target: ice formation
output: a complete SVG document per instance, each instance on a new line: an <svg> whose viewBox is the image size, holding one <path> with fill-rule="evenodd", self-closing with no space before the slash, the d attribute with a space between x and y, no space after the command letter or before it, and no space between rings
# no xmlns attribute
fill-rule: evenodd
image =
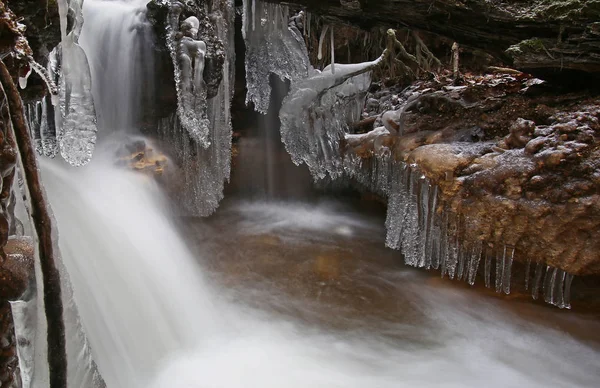
<svg viewBox="0 0 600 388"><path fill-rule="evenodd" d="M497 242L477 240L473 242L466 242L465 235L470 230L469 223L474 222L447 208L440 200L437 186L431 183L418 169L416 165L410 165L403 162L393 162L394 167L383 170L391 174L388 192L388 210L386 224L387 230L386 245L391 248L401 250L405 258L405 263L414 267L440 270L442 277L447 276L452 279L463 280L474 286L477 275L482 274L486 286L499 293L510 294L516 247ZM531 260L525 269L525 284L526 290L532 284L532 297L537 300L542 285L545 301L560 308L570 308L570 290L573 276L560 269L538 263L533 278L530 270ZM387 180L383 177L375 181L362 181L375 192L386 193L381 187ZM376 158L386 160L386 156ZM542 282L542 275L545 269L545 274Z"/></svg>
<svg viewBox="0 0 600 388"><path fill-rule="evenodd" d="M210 145L209 132L210 123L207 117L207 93L203 78L204 64L206 52L206 43L198 39L199 20L193 16L186 19L180 23L179 18L185 6L179 1L173 0L169 8L169 20L166 37L168 48L174 65L174 77L178 101L177 112L181 125L187 130L191 137L205 148Z"/></svg>
<svg viewBox="0 0 600 388"><path fill-rule="evenodd" d="M82 7L83 0L72 0L67 4L67 0L62 0L58 2L61 21L61 44L53 55L55 61L51 60L52 70L59 73L59 97L60 102L57 108L60 114L55 114L58 125L57 138L61 155L70 165L79 166L87 164L91 159L95 147L97 130L95 109L91 88L91 74L86 54L78 43L79 35L83 24ZM74 15L74 24L72 30L67 33L67 14L70 7Z"/></svg>
<svg viewBox="0 0 600 388"><path fill-rule="evenodd" d="M359 120L364 104L366 94L371 82L370 68L381 61L382 57L374 61L350 65L337 64L337 72L333 74L329 65L321 72L313 71L311 77L293 81L288 96L284 99L280 113L282 140L296 165L305 163L316 179L323 179L328 175L333 179L340 178L344 172L344 167L340 152L340 142L344 137L348 124Z"/></svg>
<svg viewBox="0 0 600 388"><path fill-rule="evenodd" d="M246 46L246 71L247 87L246 104L253 103L255 110L263 114L267 113L269 107L271 92L271 87L269 81L270 75L274 74L283 80L288 80L294 82L308 77L311 69L303 36L294 23L290 23L288 17L289 12L288 7L277 4L268 3L258 0L244 0L243 32Z"/></svg>
<svg viewBox="0 0 600 388"><path fill-rule="evenodd" d="M199 142L185 126L181 118L181 113L178 108L178 114L164 119L159 123L158 130L163 139L171 144L173 149L177 151L176 159L180 162L183 173L183 189L181 193L180 202L188 214L203 216L208 216L216 210L223 195L224 183L229 179L230 167L231 136L232 132L231 124L230 103L233 93L235 69L234 32L234 21L235 13L233 0L221 0L213 5L213 10L210 17L214 21L218 38L225 43L226 53L223 68L223 79L219 87L217 95L207 101L206 108L207 132L206 139L210 139L210 144Z"/></svg>
<svg viewBox="0 0 600 388"><path fill-rule="evenodd" d="M49 94L42 102L28 108L27 112L36 150L41 155L53 157L58 153L71 165L80 166L87 164L91 159L95 147L97 130L95 109L91 88L91 75L87 57L83 49L79 46L78 41L83 22L82 9L83 0L62 0L58 2L61 25L61 43L50 53L48 66L46 70L30 57L29 61L30 67L27 73L18 80L22 88L27 87L27 78L33 69L48 86ZM71 31L67 31L67 16L69 8L74 16L74 22Z"/></svg>
<svg viewBox="0 0 600 388"><path fill-rule="evenodd" d="M386 246L402 251L406 264L421 268L440 270L442 276L465 281L474 286L478 274L482 276L486 286L504 294L511 294L515 247L498 241L486 241L466 238L471 220L447 207L440 199L440 190L421 173L416 166L395 159L388 147L381 143L381 135L402 133L401 118L404 110L418 95L408 90L399 110L387 112L382 119L383 126L363 135L348 134L348 124L361 120L366 93L371 83L370 70L385 59L386 53L375 61L352 65L332 64L320 72L307 65L307 77L303 71L298 74L289 73L285 76L273 68L273 51L279 54L287 51L266 49L271 45L284 45L297 56L305 56L302 63L308 61L304 42L298 39L291 41L284 38L289 35L277 28L278 6L265 5L257 0L250 5L248 1L244 2L243 30L247 49L246 65L248 89L247 102L253 102L257 111L265 113L268 108L270 93L268 79L270 72L291 80L291 88L280 109L281 137L295 165L306 164L316 181L352 179L373 192L388 198L387 229ZM560 269L548 268L544 280L544 297L547 302L562 308L570 308L570 287L573 277ZM352 147L346 147L343 154L341 142L373 141L374 154L368 159L356 154ZM335 59L333 49L334 34L330 25L321 30L318 53L319 59L323 59L323 44L330 28L331 57ZM526 286L533 284L532 294L536 299L541 283L541 272L537 271L533 279L528 269L526 276ZM303 15L298 15L290 21L291 26L304 21ZM290 27L293 36L301 37L295 28ZM310 27L310 20L307 16L306 28ZM271 28L276 32L268 34Z"/></svg>

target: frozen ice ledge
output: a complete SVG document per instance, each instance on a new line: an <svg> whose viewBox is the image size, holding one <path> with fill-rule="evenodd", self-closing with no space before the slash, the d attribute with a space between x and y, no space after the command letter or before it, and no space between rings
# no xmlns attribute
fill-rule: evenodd
<svg viewBox="0 0 600 388"><path fill-rule="evenodd" d="M280 110L282 139L295 164L307 164L316 181L334 181L356 185L385 199L388 205L386 245L401 251L408 265L440 271L442 277L465 281L474 286L478 281L499 293L526 292L560 308L571 308L571 286L574 276L600 274L600 240L596 238L600 225L600 170L597 137L600 132L600 109L598 101L582 99L577 105L550 95L547 102L533 91L542 81L523 75L498 74L483 76L466 76L463 86L454 86L451 78L440 77L430 81L418 81L406 89L368 93L371 82L370 69L378 64L378 60L361 64L328 66L321 73L309 66L308 73L278 75L291 80L291 89ZM244 26L247 48L257 47L251 36L263 30L277 30L270 37L272 46L284 45L298 57L307 51L303 44L288 37L308 34L298 22L298 15L289 19L287 24L277 19L285 10L271 5L268 12L256 10L266 5L256 0L244 4ZM275 61L265 54L246 57L246 69L271 69ZM263 98L256 100L252 90L266 90L249 77L248 98L260 112ZM367 133L354 133L363 119L370 120L372 130ZM373 100L377 106L374 113L368 109Z"/></svg>
<svg viewBox="0 0 600 388"><path fill-rule="evenodd" d="M600 224L600 210L597 135L600 131L600 106L586 101L563 111L538 112L540 124L517 117L511 118L506 112L498 111L511 124L505 137L488 135L479 125L465 125L489 109L492 101L474 96L473 89L493 86L520 91L520 99L532 80L518 80L510 75L481 79L463 87L431 85L424 81L392 96L398 101L395 110L376 115L375 129L365 134L349 134L351 120L326 121L340 124L321 129L322 120L307 120L305 133L321 135L321 139L311 139L322 151L301 161L311 166L335 166L326 176L311 169L316 179L346 180L387 199L386 246L401 251L407 265L440 271L442 275L474 285L477 279L500 293L509 294L517 285L519 289L560 308L570 308L570 290L574 275L589 275L600 273L600 243L596 237ZM340 145L338 150L324 146L324 138L328 144ZM506 97L510 106L511 94Z"/></svg>

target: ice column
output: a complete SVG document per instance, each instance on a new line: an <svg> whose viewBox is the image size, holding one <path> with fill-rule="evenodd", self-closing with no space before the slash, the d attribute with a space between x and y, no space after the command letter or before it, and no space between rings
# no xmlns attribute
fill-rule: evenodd
<svg viewBox="0 0 600 388"><path fill-rule="evenodd" d="M91 89L91 76L87 57L83 49L77 44L83 21L81 8L83 0L71 0L68 5L66 0L61 0L58 2L61 21L61 34L62 40L58 50L55 54L54 70L59 72L59 103L56 116L60 116L57 134L57 138L61 155L70 165L79 166L87 164L91 159L95 147L97 130L95 109ZM67 22L66 17L70 5L73 12L75 21L72 29L67 35Z"/></svg>
<svg viewBox="0 0 600 388"><path fill-rule="evenodd" d="M258 0L253 0L251 4L246 0L244 0L244 24L243 28L246 47L246 71L247 87L246 104L252 103L256 111L266 115L268 110L271 96L270 75L274 74L283 80L295 81L307 78L311 69L303 36L293 23L288 24L289 7L276 4L268 3Z"/></svg>
<svg viewBox="0 0 600 388"><path fill-rule="evenodd" d="M183 188L179 200L188 215L208 216L216 210L223 195L224 184L229 179L231 155L231 136L232 132L231 123L230 104L233 94L235 69L234 32L234 0L219 0L213 2L213 9L210 16L215 23L216 31L219 39L223 42L226 49L223 71L223 79L219 87L217 95L207 101L206 114L207 126L207 138L211 138L210 144L199 142L183 124L180 113L161 120L158 127L159 135L172 146L177 153L176 158L182 169Z"/></svg>
<svg viewBox="0 0 600 388"><path fill-rule="evenodd" d="M203 79L204 63L206 52L206 43L198 39L199 20L193 16L186 19L180 24L179 19L184 6L179 0L173 0L169 8L169 21L166 26L166 41L173 62L175 83L177 96L177 113L180 123L188 132L193 139L206 149L210 144L209 128L210 123L207 117L207 91Z"/></svg>

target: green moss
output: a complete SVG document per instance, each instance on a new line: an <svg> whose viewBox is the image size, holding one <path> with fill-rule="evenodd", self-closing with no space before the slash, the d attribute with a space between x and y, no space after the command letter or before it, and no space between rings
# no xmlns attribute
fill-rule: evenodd
<svg viewBox="0 0 600 388"><path fill-rule="evenodd" d="M543 53L547 50L542 40L537 38L533 38L526 40L522 41L519 43L508 48L506 51L507 54L513 57L521 55L528 53Z"/></svg>
<svg viewBox="0 0 600 388"><path fill-rule="evenodd" d="M572 21L579 20L596 20L600 18L600 0L537 0L532 2L527 16L535 19Z"/></svg>

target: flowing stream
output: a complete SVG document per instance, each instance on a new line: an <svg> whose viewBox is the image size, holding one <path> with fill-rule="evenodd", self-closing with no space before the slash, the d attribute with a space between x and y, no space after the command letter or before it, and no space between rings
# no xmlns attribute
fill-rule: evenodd
<svg viewBox="0 0 600 388"><path fill-rule="evenodd" d="M89 165L77 169L57 161L42 161L44 181L58 226L60 249L73 286L74 297L97 367L109 388L165 387L182 388L286 388L515 387L594 387L600 379L600 321L592 315L561 311L518 300L510 302L405 266L396 252L384 248L383 215L375 209L362 209L351 201L320 197L298 202L248 199L238 195L227 200L212 218L173 219L167 199L152 179L113 166L115 149L107 139L107 130L128 128L140 108L128 87L137 88L143 79L133 74L141 57L125 55L114 69L125 81L103 82L99 77L102 60L120 50L108 43L117 39L128 48L137 47L136 41L118 37L138 30L142 2L85 0L86 28L82 34L82 44L91 59L104 142ZM93 44L92 34L102 36L101 26L114 35L103 45ZM129 114L121 114L113 104L116 97Z"/></svg>

